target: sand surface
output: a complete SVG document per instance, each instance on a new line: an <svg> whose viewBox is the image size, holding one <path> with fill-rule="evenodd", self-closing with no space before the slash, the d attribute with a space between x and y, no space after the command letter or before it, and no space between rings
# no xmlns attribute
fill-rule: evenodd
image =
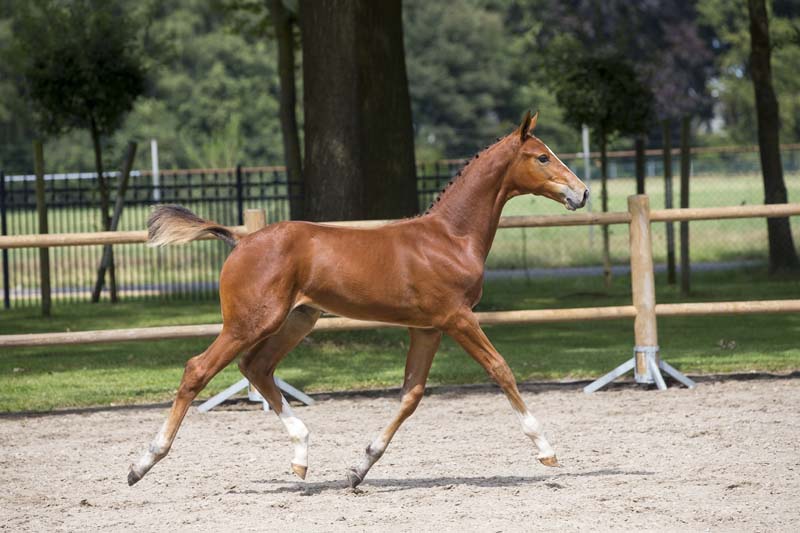
<svg viewBox="0 0 800 533"><path fill-rule="evenodd" d="M191 409L170 454L133 488L126 485L127 466L142 452L162 422L166 409L136 409L0 419L0 529L11 531L516 531L629 530L796 531L800 520L800 379L705 382L693 390L674 388L662 393L626 386L586 397L578 388L527 387L522 394L542 422L565 467L551 470L539 464L504 397L496 391L451 392L428 395L356 492L345 487L344 471L395 412L398 399L361 397L318 401L314 406L294 409L311 430L310 469L305 483L290 474L291 444L276 416L242 404L203 415Z"/></svg>

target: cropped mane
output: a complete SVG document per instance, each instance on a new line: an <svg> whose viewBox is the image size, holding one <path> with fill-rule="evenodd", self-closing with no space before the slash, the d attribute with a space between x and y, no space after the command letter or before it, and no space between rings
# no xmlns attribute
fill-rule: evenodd
<svg viewBox="0 0 800 533"><path fill-rule="evenodd" d="M468 170L470 166L475 160L479 159L480 155L486 152L503 140L506 137L498 137L493 144L487 146L478 152L464 164L464 165L442 188L439 192L436 197L421 216L431 213L440 202L455 183L459 181L462 175Z"/></svg>

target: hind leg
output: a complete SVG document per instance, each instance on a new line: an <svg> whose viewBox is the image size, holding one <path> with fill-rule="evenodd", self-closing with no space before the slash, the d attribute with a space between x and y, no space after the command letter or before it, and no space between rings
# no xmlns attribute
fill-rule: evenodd
<svg viewBox="0 0 800 533"><path fill-rule="evenodd" d="M409 328L411 340L407 357L400 409L394 418L384 430L366 449L365 455L360 463L348 469L347 476L350 486L354 488L361 483L369 470L384 453L389 443L402 423L415 411L424 393L425 385L431 366L433 358L440 344L442 333L436 330Z"/></svg>
<svg viewBox="0 0 800 533"><path fill-rule="evenodd" d="M192 358L187 362L181 383L167 419L145 453L141 457L138 461L130 466L128 477L128 484L132 485L139 481L157 462L167 455L182 421L191 403L197 395L208 383L211 379L234 359L241 349L246 348L246 343L229 335L224 329L205 352Z"/></svg>
<svg viewBox="0 0 800 533"><path fill-rule="evenodd" d="M294 448L294 455L292 461L292 469L301 479L305 479L308 466L308 439L309 433L303 422L295 416L289 404L281 394L274 380L274 371L279 363L313 328L320 315L320 311L306 306L301 306L291 312L285 323L277 333L258 344L239 360L239 369L259 391L279 417L290 437Z"/></svg>
<svg viewBox="0 0 800 533"><path fill-rule="evenodd" d="M159 461L167 455L182 421L191 403L210 380L231 362L240 352L249 348L261 339L267 338L277 332L285 321L289 311L290 298L284 293L285 298L275 298L267 305L241 294L244 289L240 286L235 286L239 292L220 289L220 293L224 322L222 331L206 351L188 361L175 399L167 419L147 450L137 462L131 465L128 477L129 486L136 483ZM274 292L280 295L279 287L275 287ZM261 292L251 290L249 294L258 294Z"/></svg>

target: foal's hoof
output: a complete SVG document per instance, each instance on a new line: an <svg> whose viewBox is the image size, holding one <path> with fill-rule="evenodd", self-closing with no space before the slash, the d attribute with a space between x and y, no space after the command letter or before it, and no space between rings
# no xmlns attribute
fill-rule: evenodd
<svg viewBox="0 0 800 533"><path fill-rule="evenodd" d="M307 470L307 466L303 466L295 463L292 463L292 469L295 474L300 478L304 480L306 478Z"/></svg>
<svg viewBox="0 0 800 533"><path fill-rule="evenodd" d="M557 457L555 455L547 457L541 457L537 459L544 465L550 467L562 467L562 465L558 462Z"/></svg>
<svg viewBox="0 0 800 533"><path fill-rule="evenodd" d="M347 478L349 486L354 489L363 481L363 477L358 474L354 467L347 470Z"/></svg>
<svg viewBox="0 0 800 533"><path fill-rule="evenodd" d="M128 484L130 486L131 486L138 482L138 481L142 479L142 476L136 473L133 469L133 467L130 468L127 478Z"/></svg>

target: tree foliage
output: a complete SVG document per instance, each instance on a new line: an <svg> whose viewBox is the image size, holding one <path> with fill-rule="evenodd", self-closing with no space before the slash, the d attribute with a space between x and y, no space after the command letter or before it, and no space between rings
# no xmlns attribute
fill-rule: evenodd
<svg viewBox="0 0 800 533"><path fill-rule="evenodd" d="M616 134L635 134L646 130L653 115L654 98L652 92L639 79L632 66L620 56L601 54L592 54L576 57L572 53L572 60L559 71L553 73L552 79L558 103L564 111L565 120L578 129L584 123L606 138Z"/></svg>
<svg viewBox="0 0 800 533"><path fill-rule="evenodd" d="M750 38L747 2L730 2L726 0L698 0L699 20L713 30L719 75L710 82L712 95L720 104L717 108L724 125L723 141L750 144L757 142L757 120L750 71ZM786 141L800 139L800 71L796 68L800 63L800 3L789 0L777 0L767 3L769 15L769 28L772 51L771 57L773 81L780 108L781 137Z"/></svg>
<svg viewBox="0 0 800 533"><path fill-rule="evenodd" d="M19 72L24 79L24 87L33 105L41 132L49 134L58 134L75 129L94 129L102 135L112 134L121 124L126 114L133 109L135 100L145 91L146 75L143 59L136 43L136 31L132 20L118 3L99 0L74 0L68 3L51 0L36 0L19 11L15 26L15 57Z"/></svg>
<svg viewBox="0 0 800 533"><path fill-rule="evenodd" d="M571 41L582 52L621 54L632 63L639 78L653 91L658 119L688 114L708 124L723 124L720 142L754 143L756 139L755 111L749 77L746 3L723 0L691 0L684 2L609 0L454 0L446 2L403 0L404 41L418 159L467 156L513 127L522 109L541 109L540 133L555 150L577 151L580 137L564 119L564 111L550 88L549 61L570 63L573 57L562 55L562 42ZM124 5L138 18L133 24L153 78L144 96L138 99L116 134L104 139L104 148L121 150L128 139L159 140L162 167L218 166L233 159L246 164L279 164L283 162L278 100L279 88L275 46L265 0L145 0ZM30 147L34 124L30 106L17 92L20 78L7 54L14 31L12 23L28 4L27 0L0 0L0 142L0 166L8 172L30 172ZM773 0L770 24L775 89L780 103L783 142L795 142L800 134L800 30L797 0ZM91 147L81 133L65 133L48 141L48 167L60 170L84 170L93 166ZM219 3L238 7L233 18L220 14ZM147 151L143 149L137 167L149 166ZM298 65L298 94L303 91ZM297 107L302 126L302 105Z"/></svg>
<svg viewBox="0 0 800 533"><path fill-rule="evenodd" d="M601 55L618 55L626 58L633 66L639 77L654 95L654 111L659 119L677 118L688 114L706 119L712 115L712 101L707 90L707 82L713 75L713 52L709 31L698 23L695 1L667 2L618 0L523 0L526 13L535 13L539 23L532 26L530 38L532 49L540 52L540 62L545 62L558 52L560 40L566 39L576 43L583 52Z"/></svg>

